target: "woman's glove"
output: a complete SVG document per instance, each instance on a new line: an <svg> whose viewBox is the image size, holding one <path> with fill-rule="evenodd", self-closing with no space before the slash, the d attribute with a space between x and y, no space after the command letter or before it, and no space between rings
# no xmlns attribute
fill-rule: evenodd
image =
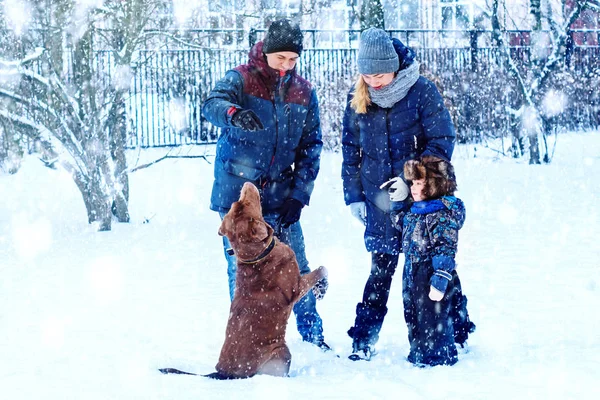
<svg viewBox="0 0 600 400"><path fill-rule="evenodd" d="M349 205L352 215L359 220L362 224L366 226L367 220L366 203L364 202L354 202Z"/></svg>
<svg viewBox="0 0 600 400"><path fill-rule="evenodd" d="M387 188L390 200L396 202L400 202L405 200L408 196L410 192L410 189L401 177L395 177L382 184L379 189L385 189Z"/></svg>

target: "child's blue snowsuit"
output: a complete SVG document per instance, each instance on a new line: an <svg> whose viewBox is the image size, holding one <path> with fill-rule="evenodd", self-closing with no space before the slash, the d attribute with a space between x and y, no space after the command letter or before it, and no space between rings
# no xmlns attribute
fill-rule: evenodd
<svg viewBox="0 0 600 400"><path fill-rule="evenodd" d="M456 300L462 298L460 284L455 269L455 256L457 248L458 230L462 227L465 217L465 209L462 200L452 196L445 196L439 199L415 202L408 212L395 213L393 219L394 224L398 229L402 229L402 244L405 260L403 275L403 296L405 320L407 324L410 345L409 362L419 365L454 365L458 359L455 344L454 319ZM428 297L431 285L445 294L441 301L435 302ZM463 310L466 314L466 303Z"/></svg>

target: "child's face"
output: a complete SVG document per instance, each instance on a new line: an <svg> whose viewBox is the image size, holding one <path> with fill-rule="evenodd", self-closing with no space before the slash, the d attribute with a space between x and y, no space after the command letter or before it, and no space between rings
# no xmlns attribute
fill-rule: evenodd
<svg viewBox="0 0 600 400"><path fill-rule="evenodd" d="M423 191L425 184L425 179L421 179L417 180L413 180L410 189L411 189L411 193L414 200L415 201L421 201L425 200L424 196L423 195Z"/></svg>

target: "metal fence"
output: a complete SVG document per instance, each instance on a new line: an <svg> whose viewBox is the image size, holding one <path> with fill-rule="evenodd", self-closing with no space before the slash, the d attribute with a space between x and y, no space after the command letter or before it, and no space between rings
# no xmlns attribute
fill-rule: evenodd
<svg viewBox="0 0 600 400"><path fill-rule="evenodd" d="M164 33L180 38L181 40L173 41L168 45L173 49L185 47L183 43L187 42L199 47L233 49L243 50L249 48L257 41L262 39L266 33L266 29L252 29L248 31L241 29L188 29L183 31L178 30L146 31L145 48L154 48L158 37L164 45ZM493 46L492 31L483 29L465 30L447 30L421 29L399 30L387 30L391 37L396 37L409 46L416 48L454 48L459 47L468 48ZM361 31L352 29L305 29L304 34L304 46L308 49L346 49L357 48ZM569 41L576 46L597 46L600 42L600 29L570 29L568 33ZM533 37L532 30L503 30L502 34L506 43L512 47L531 46ZM536 38L549 41L551 31L536 31Z"/></svg>
<svg viewBox="0 0 600 400"><path fill-rule="evenodd" d="M201 116L201 106L210 91L227 70L246 62L249 46L264 35L264 31L220 30L203 29L177 32L177 39L157 35L147 34L146 50L137 51L135 63L127 73L114 68L111 51L97 51L96 69L105 86L118 80L120 86L130 85L126 107L129 127L127 147L157 147L216 142L219 131ZM491 46L491 32L478 30L468 31L392 30L390 36L397 37L415 49L424 75L435 81L443 95L451 112L461 140L478 140L483 137L498 136L514 131L516 125L509 109L518 106L521 96L497 48ZM357 75L356 60L359 34L358 30L305 30L305 50L298 64L299 73L313 84L317 91L320 105L322 127L326 148L339 148L342 116L348 94ZM599 30L570 30L566 50L567 68L556 73L549 85L563 94L562 112L551 118L555 128L586 129L600 127L600 63ZM510 46L511 58L526 77L535 72L526 70L534 57L545 57L548 53L532 45L532 36L530 31L507 31L502 33ZM27 49L38 46L47 32L42 29L31 34L28 41L22 41L22 53L27 54Z"/></svg>
<svg viewBox="0 0 600 400"><path fill-rule="evenodd" d="M201 105L211 89L227 70L247 61L247 51L231 49L177 49L179 50L141 51L139 57L145 61L135 68L127 109L130 126L129 147L154 147L213 142L218 138L218 130L201 116ZM460 137L465 140L486 136L500 136L515 125L506 109L515 106L520 95L514 88L497 48L416 48L417 56L422 65L422 73L435 81L442 92L453 115ZM339 145L342 116L348 93L357 75L356 49L308 49L303 52L298 67L299 73L310 81L316 88L320 104L322 126L326 147L335 148ZM566 94L569 100L565 103L563 113L553 120L556 126L570 129L594 128L600 125L600 101L596 90L600 68L600 47L574 47L569 54L569 68L559 74L554 85ZM511 48L512 59L524 71L532 55L528 47Z"/></svg>

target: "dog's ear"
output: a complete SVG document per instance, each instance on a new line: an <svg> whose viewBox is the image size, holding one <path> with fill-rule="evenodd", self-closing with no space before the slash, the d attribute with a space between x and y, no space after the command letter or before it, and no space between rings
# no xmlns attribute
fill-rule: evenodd
<svg viewBox="0 0 600 400"><path fill-rule="evenodd" d="M226 215L223 219L221 224L218 230L218 235L221 236L226 236L229 231L230 233L230 231L229 227L231 223L230 218Z"/></svg>
<svg viewBox="0 0 600 400"><path fill-rule="evenodd" d="M251 230L252 236L260 241L266 239L269 235L268 225L263 221L262 221L254 219L251 222Z"/></svg>

